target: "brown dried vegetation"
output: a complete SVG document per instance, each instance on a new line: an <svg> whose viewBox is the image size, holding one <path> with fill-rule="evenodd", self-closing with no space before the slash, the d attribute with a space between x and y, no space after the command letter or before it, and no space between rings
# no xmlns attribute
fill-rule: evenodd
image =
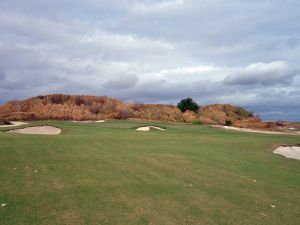
<svg viewBox="0 0 300 225"><path fill-rule="evenodd" d="M241 108L230 105L220 105L218 104L201 107L197 112L187 111L183 113L174 105L151 104L133 103L128 103L106 97L54 94L52 95L39 96L21 101L11 101L0 107L0 118L4 120L79 120L120 119L136 118L134 119L153 120L179 122L193 122L198 121L203 124L224 124L229 120L238 125L242 126L247 123L262 123L259 119L255 118L252 114Z"/></svg>

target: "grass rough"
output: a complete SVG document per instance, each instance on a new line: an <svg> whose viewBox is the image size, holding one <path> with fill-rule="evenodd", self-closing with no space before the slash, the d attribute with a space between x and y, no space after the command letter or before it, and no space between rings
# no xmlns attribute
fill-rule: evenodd
<svg viewBox="0 0 300 225"><path fill-rule="evenodd" d="M271 153L276 145L291 145L300 143L299 137L293 136L259 134L230 131L197 125L126 121L109 121L111 122L86 124L66 122L46 122L50 125L63 129L62 134L57 136L25 135L4 133L5 129L0 129L0 204L7 204L0 209L0 225L12 224L16 225L81 224L123 224L165 224L184 224L263 225L267 224L278 225L286 224L293 225L299 224L300 198L300 162ZM166 132L150 132L142 133L134 132L132 128L148 124L167 128ZM45 122L34 122L29 125L43 125Z"/></svg>

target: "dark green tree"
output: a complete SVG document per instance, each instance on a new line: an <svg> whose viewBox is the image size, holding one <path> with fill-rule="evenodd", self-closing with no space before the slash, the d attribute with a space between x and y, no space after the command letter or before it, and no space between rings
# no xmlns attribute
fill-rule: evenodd
<svg viewBox="0 0 300 225"><path fill-rule="evenodd" d="M187 99L182 99L177 105L178 108L183 112L187 111L188 110L196 112L199 108L199 105L195 102L194 102L192 98L185 98Z"/></svg>
<svg viewBox="0 0 300 225"><path fill-rule="evenodd" d="M232 122L231 119L226 119L225 124L225 126L232 126Z"/></svg>

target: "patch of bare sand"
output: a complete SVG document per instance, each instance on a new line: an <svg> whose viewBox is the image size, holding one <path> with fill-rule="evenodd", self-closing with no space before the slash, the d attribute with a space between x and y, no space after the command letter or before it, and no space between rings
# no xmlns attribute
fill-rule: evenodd
<svg viewBox="0 0 300 225"><path fill-rule="evenodd" d="M11 125L0 125L0 128L13 127L24 125L29 123L23 122L11 122Z"/></svg>
<svg viewBox="0 0 300 225"><path fill-rule="evenodd" d="M159 127L153 126L146 126L144 127L140 127L135 130L138 131L150 131L152 127L152 129L154 129L158 130L162 130L162 131L166 129L164 129Z"/></svg>
<svg viewBox="0 0 300 225"><path fill-rule="evenodd" d="M140 127L135 130L137 131L150 131L150 127L146 126L148 127Z"/></svg>
<svg viewBox="0 0 300 225"><path fill-rule="evenodd" d="M286 132L274 131L270 131L258 130L246 128L241 128L229 126L213 125L212 126L212 127L221 128L229 130L233 130L245 132L257 133L270 134L290 134L299 135L299 133L297 132Z"/></svg>
<svg viewBox="0 0 300 225"><path fill-rule="evenodd" d="M34 127L28 127L23 129L19 129L7 131L9 133L27 134L34 134L51 135L57 135L61 133L61 129L55 127L49 126L38 126Z"/></svg>
<svg viewBox="0 0 300 225"><path fill-rule="evenodd" d="M104 123L106 121L104 120L97 120L99 121L95 121L95 123Z"/></svg>
<svg viewBox="0 0 300 225"><path fill-rule="evenodd" d="M280 146L273 151L275 154L279 154L285 156L286 158L290 158L300 160L300 146Z"/></svg>
<svg viewBox="0 0 300 225"><path fill-rule="evenodd" d="M82 121L74 121L76 120L72 121L72 122L77 123L103 123L106 121L104 120L100 120L94 121L90 120Z"/></svg>

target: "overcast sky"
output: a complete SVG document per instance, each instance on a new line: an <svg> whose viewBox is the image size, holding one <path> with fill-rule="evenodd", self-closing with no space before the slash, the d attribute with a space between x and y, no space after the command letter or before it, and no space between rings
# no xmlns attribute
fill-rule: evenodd
<svg viewBox="0 0 300 225"><path fill-rule="evenodd" d="M181 98L192 97L201 105L216 103L227 103L239 105L251 110L267 120L300 120L300 0L167 0L163 1L153 0L50 0L0 0L0 104L12 99L22 99L40 94L57 93L104 95L130 101L139 101L149 103L177 103Z"/></svg>

